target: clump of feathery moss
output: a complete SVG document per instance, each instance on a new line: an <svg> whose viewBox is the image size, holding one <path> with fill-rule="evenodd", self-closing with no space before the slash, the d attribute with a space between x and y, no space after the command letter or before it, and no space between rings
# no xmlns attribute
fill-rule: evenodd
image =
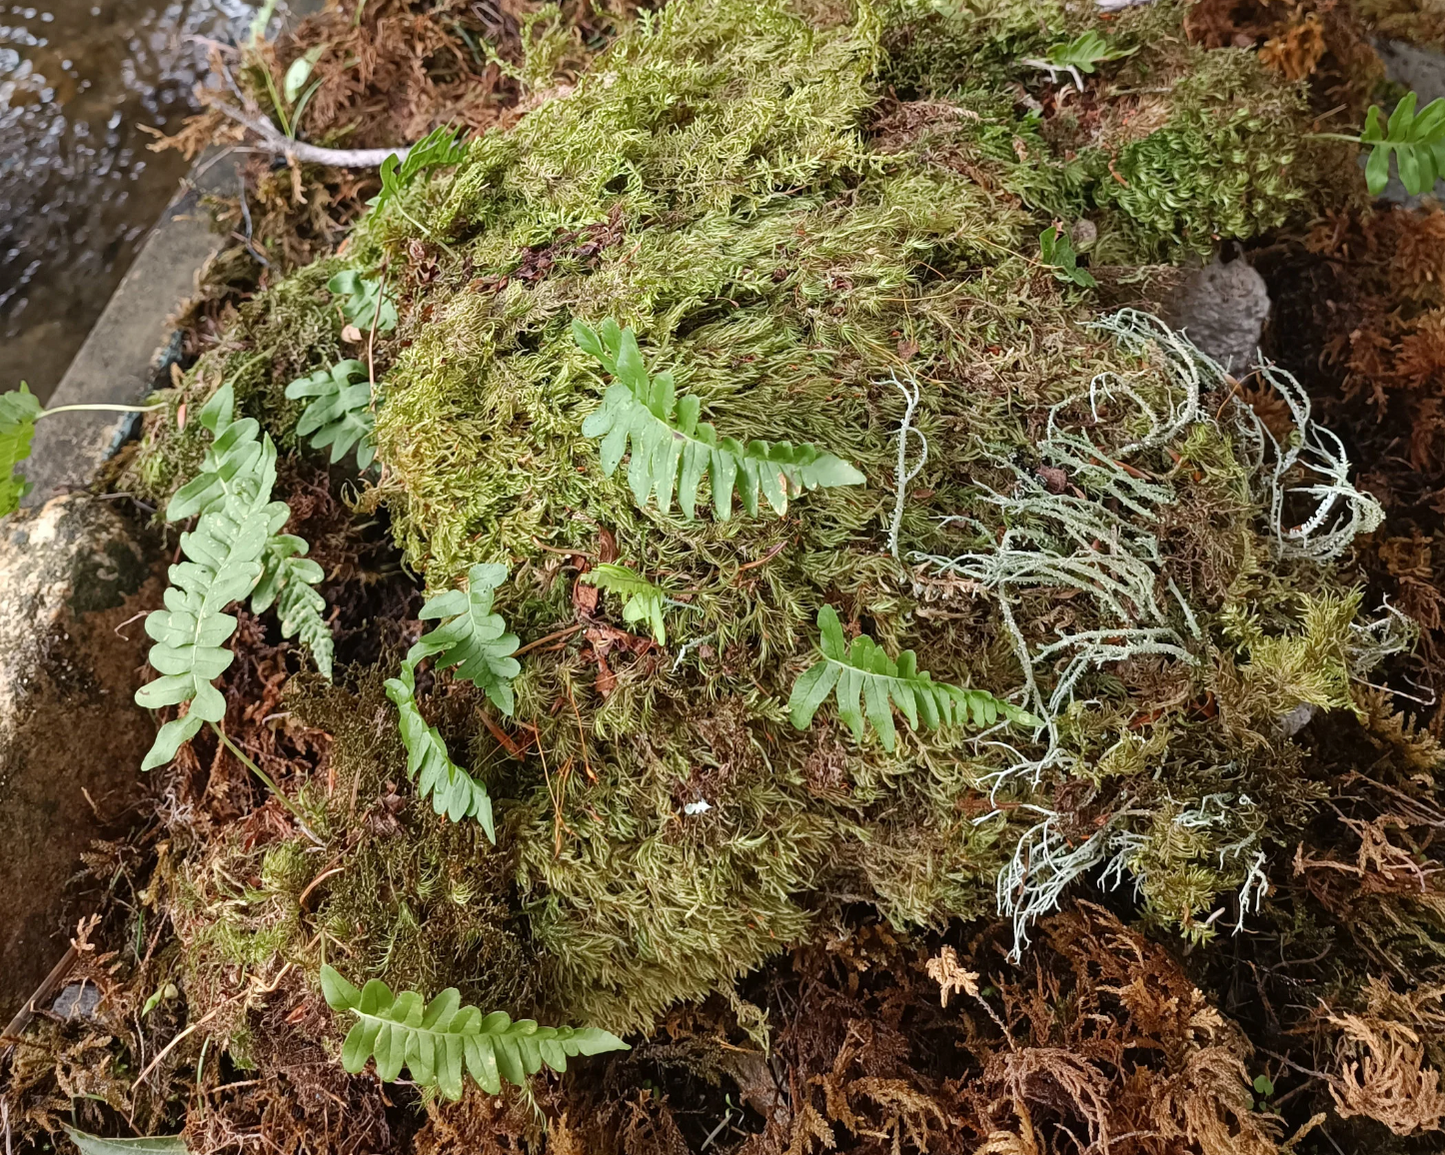
<svg viewBox="0 0 1445 1155"><path fill-rule="evenodd" d="M1160 921L1207 939L1258 898L1271 848L1304 820L1290 793L1287 716L1299 707L1338 708L1373 649L1329 551L1293 548L1273 503L1276 454L1206 360L1142 317L1091 330L1084 300L1039 264L1038 230L1056 215L1098 216L1099 255L1140 262L1255 234L1309 204L1311 170L1275 171L1282 156L1301 154L1299 98L1240 54L1181 48L1172 3L1112 24L1142 50L1090 80L1093 123L1048 127L1007 95L1026 55L1082 26L1062 5L987 4L954 19L919 6L698 0L670 5L614 44L575 87L473 145L455 174L417 183L355 236L347 263L385 281L401 313L396 333L379 341L378 478L365 500L386 506L409 563L439 590L482 561L511 567L496 606L524 642L577 628L525 657L514 717L454 720L449 737L498 799L500 836L543 1003L563 1018L635 1029L675 1002L721 988L809 930L822 910L862 898L897 924L934 924L999 908L1026 927L1087 871L1133 880ZM727 436L813 444L860 469L867 484L803 494L784 515L685 518L635 501L621 472L607 477L583 425L610 381L572 339L571 320L632 326L647 357ZM814 661L815 617L824 605L893 654L911 648L935 678L987 690L1047 716L1047 729L901 731L897 749L850 735L826 706L802 733L786 719L792 683ZM279 391L337 347L324 266L275 289L187 385L193 395L238 374L237 394L280 433L295 422ZM669 592L667 649L623 631L620 604L574 594L580 572L614 556ZM157 490L170 485L186 438L157 434L134 467ZM374 972L440 978L388 949L366 950ZM369 909L344 882L319 899L321 919ZM1300 684L1300 656L1331 660L1329 684ZM1344 510L1368 505L1336 478Z"/></svg>

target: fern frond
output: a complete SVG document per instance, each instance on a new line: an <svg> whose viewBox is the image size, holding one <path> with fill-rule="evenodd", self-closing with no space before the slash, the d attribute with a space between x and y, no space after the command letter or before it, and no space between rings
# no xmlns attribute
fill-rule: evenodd
<svg viewBox="0 0 1445 1155"><path fill-rule="evenodd" d="M262 453L259 423L251 417L233 421L234 393L229 381L214 393L197 415L197 422L214 436L195 477L175 492L166 508L165 518L172 522L186 519L229 497L235 489L253 477Z"/></svg>
<svg viewBox="0 0 1445 1155"><path fill-rule="evenodd" d="M431 797L434 810L456 822L471 816L478 821L489 840L495 843L494 822L490 797L484 784L471 777L466 770L452 762L446 745L436 728L426 723L416 702L414 663L409 659L404 661L399 677L386 680L384 687L388 697L398 708L400 733L408 754L407 773L415 783L420 797Z"/></svg>
<svg viewBox="0 0 1445 1155"><path fill-rule="evenodd" d="M423 657L436 656L435 669L455 668L455 676L481 688L497 708L510 717L515 706L511 682L520 672L520 664L511 656L520 645L517 636L507 632L503 618L492 612L493 593L508 577L507 567L495 563L474 565L468 573L468 590L449 590L427 600L419 616L423 620L443 619L443 623L423 636L409 649L406 661L414 667Z"/></svg>
<svg viewBox="0 0 1445 1155"><path fill-rule="evenodd" d="M376 332L391 333L397 325L396 305L383 294L382 286L379 280L367 277L353 270L346 270L331 277L327 284L328 290L338 297L344 319L364 332L369 332L375 323Z"/></svg>
<svg viewBox="0 0 1445 1155"><path fill-rule="evenodd" d="M172 760L181 744L194 736L204 722L219 723L225 716L225 699L210 682L229 667L234 657L224 646L236 628L236 617L223 612L228 605L247 596L262 575L262 555L273 532L285 522L290 513L285 503L269 500L275 476L276 451L268 435L253 454L244 455L251 465L224 478L224 489L201 514L194 530L181 535L181 551L187 560L171 566L163 608L149 614L144 627L154 642L148 661L162 676L137 690L136 703L152 709L189 702L188 713L163 725L141 767L146 771Z"/></svg>
<svg viewBox="0 0 1445 1155"><path fill-rule="evenodd" d="M35 423L42 411L39 401L30 393L26 384L22 382L19 389L0 394L0 518L17 509L21 500L30 489L30 483L16 470L29 456Z"/></svg>
<svg viewBox="0 0 1445 1155"><path fill-rule="evenodd" d="M579 580L624 598L623 621L630 624L646 622L659 645L666 645L666 635L663 614L665 591L628 567L610 563L600 563L591 571L581 576Z"/></svg>
<svg viewBox="0 0 1445 1155"><path fill-rule="evenodd" d="M380 213L389 201L409 185L420 172L428 168L455 165L465 158L467 147L460 137L464 130L446 126L434 129L407 150L404 159L399 161L395 154L388 156L380 165L381 190L369 203L375 212Z"/></svg>
<svg viewBox="0 0 1445 1155"><path fill-rule="evenodd" d="M310 653L320 673L330 682L333 672L334 640L323 616L326 606L324 599L315 588L325 577L321 566L304 556L309 550L308 542L295 535L274 533L268 541L263 557L263 574L251 597L252 611L260 615L275 604L284 639L297 636Z"/></svg>
<svg viewBox="0 0 1445 1155"><path fill-rule="evenodd" d="M933 682L930 673L918 671L914 650L903 651L895 662L867 635L856 636L850 647L845 640L838 614L827 605L818 612L821 659L798 678L789 701L790 718L796 729L805 730L830 692L835 693L840 718L859 740L865 735L865 718L878 733L887 751L895 748L896 736L891 707L896 706L915 730L921 721L929 730L959 723L982 729L1002 719L1018 725L1043 725L1035 716L984 691Z"/></svg>
<svg viewBox="0 0 1445 1155"><path fill-rule="evenodd" d="M694 518L698 488L705 474L709 478L716 517L728 519L735 485L749 514L756 517L760 492L779 515L786 513L789 498L816 488L862 484L866 478L852 465L809 444L773 443L719 438L712 424L700 421L700 401L694 396L677 397L671 373L648 376L633 330L622 330L609 318L596 331L576 319L572 324L574 339L580 348L594 356L617 379L605 392L602 406L586 418L581 429L585 436L602 438L600 453L604 473L611 477L630 445L628 480L638 505L644 507L652 494L663 513L670 511L674 490L685 517Z"/></svg>
<svg viewBox="0 0 1445 1155"><path fill-rule="evenodd" d="M364 472L375 459L375 418L371 407L372 391L366 368L359 360L347 359L289 383L284 393L289 400L312 398L299 419L296 429L298 437L309 437L311 446L319 450L330 448L330 462L337 463L355 446L357 467Z"/></svg>
<svg viewBox="0 0 1445 1155"><path fill-rule="evenodd" d="M1411 91L1399 101L1387 122L1382 125L1383 113L1378 105L1371 105L1359 141L1373 145L1366 167L1367 187L1372 195L1380 195L1389 181L1389 157L1394 152L1401 181L1410 195L1421 195L1429 192L1441 176L1445 176L1445 98L1436 98L1416 114L1418 95Z"/></svg>
<svg viewBox="0 0 1445 1155"><path fill-rule="evenodd" d="M540 1027L534 1020L514 1020L499 1010L486 1015L474 1006L462 1006L458 990L449 988L429 1002L416 992L393 993L385 983L374 978L359 990L327 964L322 966L321 985L328 1005L337 1012L353 1014L357 1019L343 1043L342 1060L346 1072L358 1074L374 1055L378 1077L384 1082L395 1081L404 1066L418 1085L436 1087L445 1098L456 1100L462 1096L464 1071L488 1094L499 1094L503 1080L521 1086L545 1066L562 1073L569 1057L629 1049L621 1039L598 1028Z"/></svg>
<svg viewBox="0 0 1445 1155"><path fill-rule="evenodd" d="M1095 30L1088 30L1072 40L1052 45L1047 53L1047 61L1056 68L1063 70L1078 69L1082 73L1093 74L1096 64L1129 56L1138 51L1138 47L1122 48L1112 44Z"/></svg>

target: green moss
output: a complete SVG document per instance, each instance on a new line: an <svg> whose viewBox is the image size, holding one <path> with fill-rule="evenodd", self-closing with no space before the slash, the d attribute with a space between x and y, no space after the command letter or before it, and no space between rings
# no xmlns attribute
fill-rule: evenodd
<svg viewBox="0 0 1445 1155"><path fill-rule="evenodd" d="M1254 678L1270 706L1296 692L1300 660L1330 683L1294 700L1341 706L1349 683L1332 647L1357 614L1328 567L1296 565L1260 580L1271 542L1257 473L1223 394L1119 464L1100 448L1142 438L1181 404L1193 359L1124 327L1119 340L1085 326L1084 298L1038 266L1038 228L1058 210L1098 213L1099 256L1180 254L1265 228L1308 202L1307 186L1260 166L1297 142L1298 102L1239 53L1202 54L1179 44L1176 4L1119 21L1150 47L1092 83L1103 106L1088 144L1068 158L1067 131L1016 111L1017 57L1082 26L1060 6L978 3L951 24L916 7L700 0L670 6L615 43L571 91L474 144L456 174L420 182L354 236L347 260L367 272L384 266L401 322L377 350L385 371L376 433L383 474L366 501L386 505L408 562L438 588L485 561L512 568L496 606L525 643L578 627L525 655L513 720L484 722L460 694L425 706L498 801L499 849L406 803L387 811L388 780L406 800L391 712L372 687L295 708L337 738L332 761L357 803L327 802L322 837L346 848L346 867L318 897L319 922L365 971L426 991L454 982L545 1004L551 1017L624 1029L648 1025L670 1005L730 984L846 901L868 900L900 927L984 914L995 902L995 880L1041 811L1074 825L1040 846L1099 845L1137 879L1152 912L1189 930L1218 893L1244 887L1259 849L1289 825L1231 818L1190 826L1212 799L1281 790L1283 736L1200 714L1188 704ZM652 368L669 370L724 436L812 443L861 469L867 485L802 494L784 516L685 519L637 505L621 473L607 478L582 424L609 384L570 337L571 319L633 325ZM1017 656L1090 632L1107 648L1065 683L1049 734L905 733L894 753L821 717L798 733L784 714L794 679L813 662L814 618L825 603L892 652L909 647L934 677L1019 698L1026 684ZM293 418L278 397L288 378L334 357L336 325L320 287L334 263L271 291L187 385L195 393L223 372L279 435ZM623 633L611 599L579 617L579 563L615 548L617 559L676 593L666 650ZM996 551L1008 531L1041 556L1090 546L1072 516L1103 527L1073 582L1038 582L1008 602L926 559ZM279 851L256 915L268 934L296 880ZM186 436L155 434L137 469L181 471ZM1288 601L1302 592L1336 609L1289 644ZM1152 109L1112 86L1192 72ZM1101 556L1113 549L1143 578L1110 603ZM909 106L885 96L890 69L931 98L963 80L972 86ZM1027 672L1047 698L1072 655L1067 649ZM897 450L906 412L909 462L930 451L900 497ZM1173 640L1109 650L1112 638L1143 627ZM1043 893L1044 862L1023 867L1019 894ZM1257 617L1270 626L1253 642L1239 631Z"/></svg>

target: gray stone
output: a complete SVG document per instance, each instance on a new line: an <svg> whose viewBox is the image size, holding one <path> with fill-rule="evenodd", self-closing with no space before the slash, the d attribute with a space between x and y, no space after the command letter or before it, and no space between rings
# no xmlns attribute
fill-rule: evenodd
<svg viewBox="0 0 1445 1155"><path fill-rule="evenodd" d="M1192 342L1231 373L1241 374L1254 365L1257 359L1260 336L1271 305L1263 277L1242 258L1224 264L1217 256L1210 264L1189 275L1164 305L1164 319L1174 328L1183 330Z"/></svg>
<svg viewBox="0 0 1445 1155"><path fill-rule="evenodd" d="M67 984L56 999L51 1012L65 1019L93 1019L100 1002L100 990L95 984L86 980Z"/></svg>
<svg viewBox="0 0 1445 1155"><path fill-rule="evenodd" d="M0 1022L21 1006L65 951L78 919L95 903L74 885L82 851L106 830L102 816L118 817L140 789L139 765L156 732L152 718L131 699L141 677L148 641L136 615L159 604L161 580L136 529L108 501L75 493L0 521L0 892L6 896L6 932L0 939Z"/></svg>

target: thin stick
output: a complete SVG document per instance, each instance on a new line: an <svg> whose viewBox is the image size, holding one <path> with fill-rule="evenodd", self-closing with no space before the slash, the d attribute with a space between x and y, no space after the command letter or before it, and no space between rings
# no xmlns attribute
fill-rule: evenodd
<svg viewBox="0 0 1445 1155"><path fill-rule="evenodd" d="M300 814L290 800L286 798L274 781L228 737L222 728L215 723L211 723L212 728L228 751L257 776L268 788L271 792L295 817L300 818Z"/></svg>
<svg viewBox="0 0 1445 1155"><path fill-rule="evenodd" d="M556 640L568 637L584 628L584 623L576 623L570 626L544 636L522 646L513 653L512 657L518 657L536 648Z"/></svg>
<svg viewBox="0 0 1445 1155"><path fill-rule="evenodd" d="M62 405L44 410L36 416L36 420L58 413L67 412L105 412L144 413L167 407L165 402L142 406L105 403L81 403Z"/></svg>
<svg viewBox="0 0 1445 1155"><path fill-rule="evenodd" d="M129 1090L134 1091L167 1054L182 1040L216 1015L227 1005L223 1003L215 1007L199 1020L187 1027L178 1034L163 1048L156 1055L140 1074Z"/></svg>
<svg viewBox="0 0 1445 1155"><path fill-rule="evenodd" d="M253 132L261 138L266 150L299 162L346 168L376 168L389 156L405 157L408 147L347 150L319 147L286 136L266 119L250 116L238 109L214 99L211 106Z"/></svg>
<svg viewBox="0 0 1445 1155"><path fill-rule="evenodd" d="M785 539L771 548L763 557L739 566L736 572L740 574L746 571L763 565L770 561L776 556L790 543Z"/></svg>

